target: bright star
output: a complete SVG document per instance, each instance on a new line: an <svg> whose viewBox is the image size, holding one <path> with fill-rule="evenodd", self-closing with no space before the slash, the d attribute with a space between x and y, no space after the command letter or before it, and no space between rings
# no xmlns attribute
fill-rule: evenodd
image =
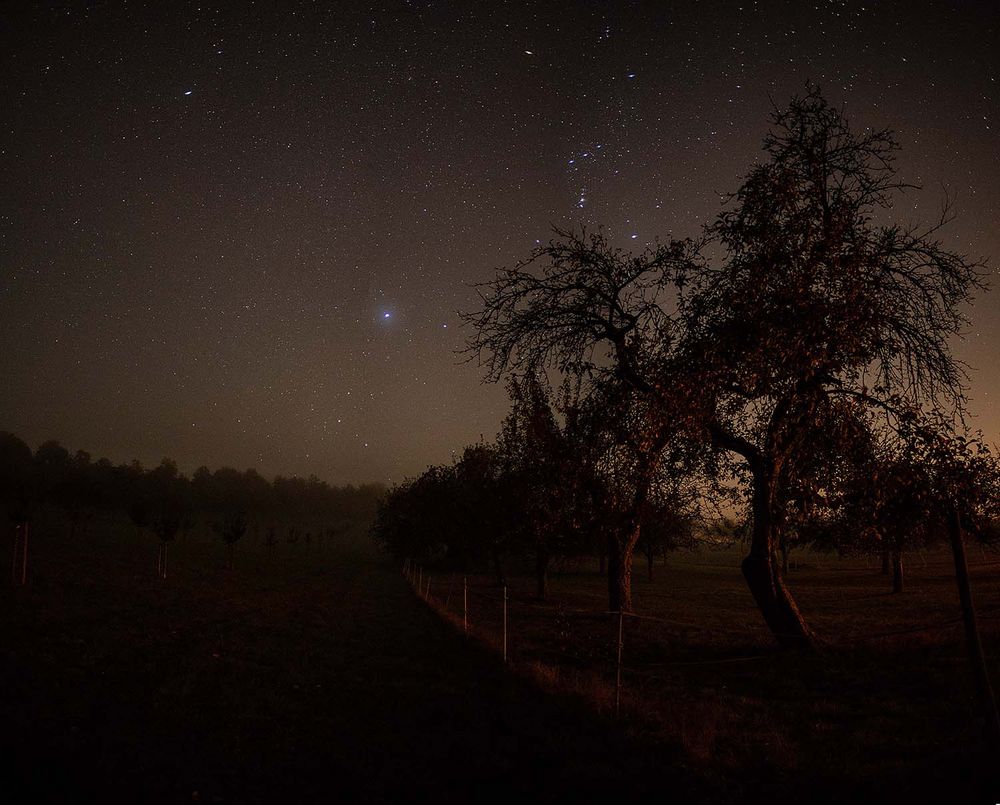
<svg viewBox="0 0 1000 805"><path fill-rule="evenodd" d="M192 95L193 91L194 90L187 90L182 93L186 96L188 96Z"/></svg>
<svg viewBox="0 0 1000 805"><path fill-rule="evenodd" d="M384 312L383 314L383 318L386 319L392 318L391 317L391 313L389 312Z"/></svg>

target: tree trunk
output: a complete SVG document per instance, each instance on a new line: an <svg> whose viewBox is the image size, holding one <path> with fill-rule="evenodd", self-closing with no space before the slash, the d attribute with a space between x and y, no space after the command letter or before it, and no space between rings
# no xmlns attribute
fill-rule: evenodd
<svg viewBox="0 0 1000 805"><path fill-rule="evenodd" d="M954 562L967 646L985 716L988 735L995 748L1000 745L1000 718L981 642L971 589L962 533L961 521L958 512L953 510L949 513L948 528Z"/></svg>
<svg viewBox="0 0 1000 805"><path fill-rule="evenodd" d="M881 552L881 575L889 575L890 571L890 553L888 549L883 549Z"/></svg>
<svg viewBox="0 0 1000 805"><path fill-rule="evenodd" d="M547 596L548 573L549 557L548 552L544 549L540 547L536 550L536 570L537 596L539 600L545 600Z"/></svg>
<svg viewBox="0 0 1000 805"><path fill-rule="evenodd" d="M610 536L608 542L608 588L609 612L632 612L631 580L634 549L639 535L638 526L632 526L619 537Z"/></svg>
<svg viewBox="0 0 1000 805"><path fill-rule="evenodd" d="M904 582L902 558L902 552L895 548L892 552L892 594L902 593L904 589Z"/></svg>
<svg viewBox="0 0 1000 805"><path fill-rule="evenodd" d="M603 576L607 571L607 552L606 550L599 553L599 574Z"/></svg>
<svg viewBox="0 0 1000 805"><path fill-rule="evenodd" d="M752 515L752 535L750 552L740 565L745 579L765 622L778 642L785 648L816 649L815 637L804 621L793 597L785 585L775 555L779 537L772 515L772 476L762 460L750 461L753 478Z"/></svg>
<svg viewBox="0 0 1000 805"><path fill-rule="evenodd" d="M780 547L782 573L787 576L789 572L789 551L786 543L782 539Z"/></svg>

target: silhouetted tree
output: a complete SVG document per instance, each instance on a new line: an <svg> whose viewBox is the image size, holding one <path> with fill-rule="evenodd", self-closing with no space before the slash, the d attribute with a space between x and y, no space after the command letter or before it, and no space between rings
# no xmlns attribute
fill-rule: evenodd
<svg viewBox="0 0 1000 805"><path fill-rule="evenodd" d="M149 472L146 479L150 504L150 527L158 539L157 574L159 578L165 579L167 574L167 550L169 543L173 542L191 516L191 501L190 486L188 480L178 473L176 463L166 457L158 467Z"/></svg>
<svg viewBox="0 0 1000 805"><path fill-rule="evenodd" d="M222 514L219 518L212 521L211 527L223 540L226 546L227 556L227 569L233 570L235 566L235 559L234 555L236 543L243 538L246 533L248 525L246 514L243 510L229 510Z"/></svg>
<svg viewBox="0 0 1000 805"><path fill-rule="evenodd" d="M640 534L637 547L646 558L648 581L654 581L654 560L680 548L692 548L695 544L695 527L703 519L697 491L691 486L670 483L670 478L654 487L654 494L641 513Z"/></svg>
<svg viewBox="0 0 1000 805"><path fill-rule="evenodd" d="M763 144L767 160L753 170L706 235L719 258L708 260L703 244L677 240L633 256L611 247L603 236L557 231L555 240L483 288L481 310L466 317L476 328L469 345L493 380L518 367L545 365L582 374L599 386L611 374L623 379L665 424L703 437L716 449L737 455L744 463L752 531L743 574L768 626L783 646L808 647L815 641L783 579L777 556L785 519L783 486L808 487L797 466L820 427L839 415L844 398L864 407L890 404L896 397L940 410L962 410L965 377L948 344L964 323L961 307L982 284L980 265L943 248L935 236L946 215L931 229L877 224L903 185L894 177L895 140L885 131L852 132L841 112L829 106L817 89L812 89L772 115L772 129Z"/></svg>
<svg viewBox="0 0 1000 805"><path fill-rule="evenodd" d="M946 534L953 556L966 641L989 735L995 749L1000 747L1000 719L980 637L965 554L964 539L967 533L982 539L996 539L996 525L1000 516L1000 465L979 433L972 433L954 426L953 421L941 414L902 406L893 410L891 422L900 442L899 457L894 467L896 487L906 489L905 505L911 521L921 520L920 527L930 534ZM880 494L872 490L871 495L876 497Z"/></svg>
<svg viewBox="0 0 1000 805"><path fill-rule="evenodd" d="M751 477L753 532L743 571L761 611L776 636L786 645L810 645L812 638L774 560L786 516L780 505L786 485L809 486L798 469L813 440L844 410L836 404L845 397L862 406L884 405L897 397L928 406L960 409L964 401L963 373L948 344L965 321L959 309L981 283L979 265L942 248L931 229L876 224L876 211L890 209L894 194L905 186L897 180L892 162L898 147L888 131L853 132L841 112L830 106L813 87L806 96L775 112L764 147L769 160L753 170L709 232L727 252L721 271L700 267L692 273L693 289L684 297L686 366L698 381L699 399L713 443L745 459Z"/></svg>
<svg viewBox="0 0 1000 805"><path fill-rule="evenodd" d="M497 438L497 452L501 457L505 484L518 512L513 539L522 542L534 559L537 597L544 600L547 596L549 568L553 557L574 552L573 510L576 498L576 465L571 442L560 426L547 383L537 373L521 378L513 378L509 385L512 407Z"/></svg>

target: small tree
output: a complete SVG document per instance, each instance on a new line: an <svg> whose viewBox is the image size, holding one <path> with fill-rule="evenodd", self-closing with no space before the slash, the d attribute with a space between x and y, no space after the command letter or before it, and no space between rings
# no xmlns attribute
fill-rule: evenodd
<svg viewBox="0 0 1000 805"><path fill-rule="evenodd" d="M219 519L212 522L212 528L223 540L226 546L227 556L226 566L228 570L233 570L235 566L235 545L245 535L248 525L247 515L243 510L227 512Z"/></svg>
<svg viewBox="0 0 1000 805"><path fill-rule="evenodd" d="M190 492L188 480L178 474L176 463L166 457L158 467L148 473L146 477L149 505L149 526L158 539L157 576L161 579L167 579L167 547L190 520L191 512Z"/></svg>
<svg viewBox="0 0 1000 805"><path fill-rule="evenodd" d="M657 493L642 513L641 530L637 547L646 560L648 581L654 581L654 562L656 558L663 557L675 550L692 547L695 543L695 525L700 521L698 500L688 491L672 490L667 483L657 489Z"/></svg>
<svg viewBox="0 0 1000 805"><path fill-rule="evenodd" d="M947 534L952 553L967 645L989 735L995 748L1000 748L1000 720L979 633L965 553L964 536L967 532L982 537L993 534L1000 511L1000 465L980 434L954 428L952 422L940 415L908 409L898 413L898 429L902 441L903 465L908 471L911 498L925 522Z"/></svg>

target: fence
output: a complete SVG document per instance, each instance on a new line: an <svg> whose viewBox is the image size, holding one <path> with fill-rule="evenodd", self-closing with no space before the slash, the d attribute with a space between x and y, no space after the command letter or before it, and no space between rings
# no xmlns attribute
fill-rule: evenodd
<svg viewBox="0 0 1000 805"><path fill-rule="evenodd" d="M403 574L419 597L454 626L497 652L505 665L513 661L556 668L585 669L599 673L608 686L609 704L616 718L622 714L623 693L629 679L652 681L661 672L690 668L752 663L782 662L777 647L769 647L773 637L762 624L755 627L697 623L632 612L614 612L598 608L569 607L532 600L525 595L512 597L510 588L472 577L441 573L434 581L424 567L407 560L403 566ZM855 648L888 638L933 633L960 628L963 619L957 616L911 627L883 630L846 640L822 642L835 648ZM518 635L542 628L550 634L573 618L586 640L558 639L543 647L528 640L518 641ZM652 656L648 644L665 633L684 645L679 656L668 658ZM687 646L683 638L694 632L713 635L716 639L712 646ZM642 634L642 624L654 625L662 631L658 635ZM981 620L996 620L999 614L981 614ZM594 619L605 622L606 628L594 629ZM579 653L578 642L587 644L583 654Z"/></svg>

